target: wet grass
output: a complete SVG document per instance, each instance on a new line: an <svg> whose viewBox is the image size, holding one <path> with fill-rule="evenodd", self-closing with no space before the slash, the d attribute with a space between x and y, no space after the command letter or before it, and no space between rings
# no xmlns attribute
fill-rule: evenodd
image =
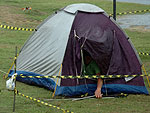
<svg viewBox="0 0 150 113"><path fill-rule="evenodd" d="M69 4L74 3L79 3L83 2L96 4L108 12L108 14L112 13L112 4L110 1L102 0L63 0L0 0L0 7L6 8L3 11L4 14L0 13L0 22L6 23L6 19L9 23L10 21L9 25L17 26L26 27L30 28L35 27L40 23L40 20L43 20L55 11ZM139 113L148 113L150 110L150 96L142 95L130 95L126 98L102 99L90 99L79 101L75 101L75 102L63 100L59 101L55 100L47 101L46 102L77 113L134 113L132 112ZM14 31L10 30L0 29L0 70L7 72L12 62L15 55L15 47L17 46L20 51L22 46L31 34L31 32L19 31ZM63 112L55 108L45 106L20 96L16 96L16 113L51 113L55 112L59 113ZM149 35L150 37L150 32L140 32L140 31L125 29L126 33L128 34L138 52L150 52L150 46L149 41L150 43ZM13 92L5 89L5 81L3 78L4 73L0 72L0 113L11 113L13 104ZM42 100L52 98L52 92L46 89L17 82L17 88L20 92L32 97L38 98ZM117 3L117 12L132 11L137 10L148 9L150 6L148 5L144 5L125 3ZM145 65L147 71L150 75L150 56L144 56L140 55L141 59ZM24 12L20 9L27 6L31 6L32 10L29 12ZM148 86L146 78L145 79L146 86ZM22 22L24 21L35 21L33 22Z"/></svg>

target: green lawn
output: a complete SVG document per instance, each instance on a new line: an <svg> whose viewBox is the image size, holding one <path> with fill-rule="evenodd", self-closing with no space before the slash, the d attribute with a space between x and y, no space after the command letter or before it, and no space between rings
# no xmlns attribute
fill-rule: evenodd
<svg viewBox="0 0 150 113"><path fill-rule="evenodd" d="M108 14L112 13L112 2L105 0L0 0L0 23L3 24L20 27L35 28L40 24L41 20L43 20L57 10L69 4L76 3L81 3L85 2L94 4L104 9ZM150 96L142 95L130 95L126 98L102 99L90 99L79 101L74 101L58 100L44 101L46 102L77 113L134 113L150 113ZM15 54L15 47L17 46L20 51L21 48L32 32L21 31L17 31L2 29L0 27L0 70L7 72L14 58ZM53 107L48 107L41 104L17 95L16 98L16 113L51 113L56 112L61 113L62 111L57 109ZM129 36L138 52L146 52L150 53L150 30L148 31L139 30L125 29L125 31ZM4 73L0 71L0 113L11 113L13 104L13 92L6 90L5 85L5 81L3 78ZM52 98L52 92L46 89L35 86L28 85L23 83L17 82L17 89L22 93L29 96L37 98L42 100ZM138 10L149 9L150 5L143 5L127 3L117 3L117 12L121 12ZM147 72L150 74L150 56L144 56L140 55L142 61L145 66ZM28 12L24 12L20 9L28 6L33 8ZM146 85L148 87L147 81L144 76Z"/></svg>

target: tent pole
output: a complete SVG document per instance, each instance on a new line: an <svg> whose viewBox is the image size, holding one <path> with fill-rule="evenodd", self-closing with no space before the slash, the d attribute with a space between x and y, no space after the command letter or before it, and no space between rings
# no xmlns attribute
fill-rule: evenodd
<svg viewBox="0 0 150 113"><path fill-rule="evenodd" d="M15 106L16 94L16 75L14 79L15 82L14 95L13 108L13 112L15 112ZM17 47L16 45L16 50L14 63L14 68L16 74L16 70L17 62L16 64L17 58Z"/></svg>
<svg viewBox="0 0 150 113"><path fill-rule="evenodd" d="M142 65L145 75L147 75L147 73L144 65L143 63L143 67ZM150 82L148 76L146 76L148 83L150 89Z"/></svg>
<svg viewBox="0 0 150 113"><path fill-rule="evenodd" d="M55 95L55 94L58 83L59 78L57 78L57 80L54 92L53 91L52 99ZM61 71L62 67L62 63L59 71L59 75L57 76L60 76Z"/></svg>
<svg viewBox="0 0 150 113"><path fill-rule="evenodd" d="M113 17L116 22L116 0L113 0Z"/></svg>

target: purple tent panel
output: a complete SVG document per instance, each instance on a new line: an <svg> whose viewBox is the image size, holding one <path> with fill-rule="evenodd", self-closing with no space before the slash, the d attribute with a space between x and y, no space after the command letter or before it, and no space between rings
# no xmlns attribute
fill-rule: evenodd
<svg viewBox="0 0 150 113"><path fill-rule="evenodd" d="M78 12L73 23L69 38L63 63L62 74L63 75L81 75L81 60L81 49L85 50L89 53L99 66L102 72L101 74L114 74L112 75L121 74L130 74L128 75L137 74L141 74L141 66L137 57L132 47L128 41L128 38L124 33L115 23L111 21L111 19L104 14L102 13L90 13ZM87 79L86 80L76 79L62 79L61 82L61 86L75 86L85 84L96 84L96 81L91 80ZM135 78L129 82L125 82L124 78L120 79L106 80L108 85L109 84L128 84L133 85L144 86L143 78L141 77L137 77ZM78 37L77 39L75 36L75 32ZM83 46L82 48L80 47Z"/></svg>

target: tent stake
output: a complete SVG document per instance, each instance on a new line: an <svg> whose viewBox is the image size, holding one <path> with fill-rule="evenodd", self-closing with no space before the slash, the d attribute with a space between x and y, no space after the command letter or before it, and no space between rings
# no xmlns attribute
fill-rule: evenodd
<svg viewBox="0 0 150 113"><path fill-rule="evenodd" d="M143 67L142 65L145 75L147 75L147 72L146 72L144 64L143 63ZM148 83L150 89L150 82L148 76L146 76Z"/></svg>
<svg viewBox="0 0 150 113"><path fill-rule="evenodd" d="M15 106L16 94L16 75L14 79L15 82L14 95L13 108L13 112L15 112ZM17 45L16 48L15 57L14 64L14 68L16 74L16 68L17 64L16 66L17 56Z"/></svg>
<svg viewBox="0 0 150 113"><path fill-rule="evenodd" d="M57 87L59 78L57 78L57 80L54 92L52 96L52 99L55 95L55 94ZM61 72L62 67L62 63L59 71L59 77Z"/></svg>

